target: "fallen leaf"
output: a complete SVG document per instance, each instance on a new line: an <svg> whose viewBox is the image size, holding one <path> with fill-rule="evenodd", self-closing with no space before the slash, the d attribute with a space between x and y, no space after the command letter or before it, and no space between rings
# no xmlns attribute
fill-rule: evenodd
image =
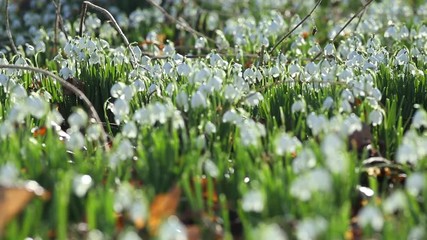
<svg viewBox="0 0 427 240"><path fill-rule="evenodd" d="M35 196L40 196L43 198L48 198L49 194L35 181L27 181L23 186L19 186L7 187L0 186L0 235L6 226L9 221L10 221L22 211L31 199Z"/></svg>
<svg viewBox="0 0 427 240"><path fill-rule="evenodd" d="M157 195L154 199L150 207L150 216L148 222L149 229L152 235L156 235L159 227L162 221L166 218L174 214L175 214L177 208L180 201L181 189L176 184L169 192L162 194Z"/></svg>

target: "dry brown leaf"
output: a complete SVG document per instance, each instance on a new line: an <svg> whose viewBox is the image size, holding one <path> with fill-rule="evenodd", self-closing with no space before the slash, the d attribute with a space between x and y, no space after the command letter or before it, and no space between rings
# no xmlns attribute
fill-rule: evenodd
<svg viewBox="0 0 427 240"><path fill-rule="evenodd" d="M48 198L48 193L34 181L28 181L24 186L14 187L0 187L0 234L6 226L6 224L22 211L31 199L35 196L40 196L43 198Z"/></svg>
<svg viewBox="0 0 427 240"><path fill-rule="evenodd" d="M176 184L169 192L162 194L157 195L154 199L150 207L150 216L148 222L148 224L151 234L156 235L159 227L163 219L175 214L177 208L180 201L181 189Z"/></svg>

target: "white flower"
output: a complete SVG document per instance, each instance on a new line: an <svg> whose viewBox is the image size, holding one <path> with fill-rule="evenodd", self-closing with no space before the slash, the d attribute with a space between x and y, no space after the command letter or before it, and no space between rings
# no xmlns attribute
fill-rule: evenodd
<svg viewBox="0 0 427 240"><path fill-rule="evenodd" d="M405 209L406 207L407 198L402 190L396 190L389 196L384 200L383 204L383 208L385 213L392 214L396 212L397 211Z"/></svg>
<svg viewBox="0 0 427 240"><path fill-rule="evenodd" d="M275 147L275 151L277 155L282 156L286 153L293 153L297 150L296 149L302 146L302 144L299 140L299 139L295 137L296 136L292 137L284 132L277 137L276 138L274 143Z"/></svg>
<svg viewBox="0 0 427 240"><path fill-rule="evenodd" d="M324 115L320 115L318 116L313 112L312 112L308 115L307 120L307 124L308 126L311 130L314 136L316 136L324 130L326 129L328 122L328 121Z"/></svg>
<svg viewBox="0 0 427 240"><path fill-rule="evenodd" d="M408 235L408 240L418 240L425 239L427 235L427 230L426 232L425 226L419 225L420 226L416 226L411 229Z"/></svg>
<svg viewBox="0 0 427 240"><path fill-rule="evenodd" d="M128 139L123 139L116 150L116 155L117 153L120 160L125 160L130 158L133 157L134 151L134 149L131 143Z"/></svg>
<svg viewBox="0 0 427 240"><path fill-rule="evenodd" d="M92 124L87 128L86 133L88 140L90 140L94 141L98 139L100 139L99 138L101 134L101 126L98 124Z"/></svg>
<svg viewBox="0 0 427 240"><path fill-rule="evenodd" d="M11 186L17 182L18 180L19 175L19 171L14 164L13 164L9 162L5 162L7 163L0 167L0 186Z"/></svg>
<svg viewBox="0 0 427 240"><path fill-rule="evenodd" d="M77 174L79 175L74 176L73 183L73 188L74 192L77 196L81 198L82 197L86 194L89 189L93 184L93 183L92 179L90 175L83 175Z"/></svg>
<svg viewBox="0 0 427 240"><path fill-rule="evenodd" d="M206 108L208 103L207 104L207 100L203 93L202 93L199 91L198 91L192 96L191 101L191 107L194 108Z"/></svg>
<svg viewBox="0 0 427 240"><path fill-rule="evenodd" d="M177 106L183 108L184 112L187 112L189 108L188 97L187 93L182 91L177 94L176 101Z"/></svg>
<svg viewBox="0 0 427 240"><path fill-rule="evenodd" d="M207 42L207 41L204 37L200 37L196 40L195 47L196 49L200 49L204 48Z"/></svg>
<svg viewBox="0 0 427 240"><path fill-rule="evenodd" d="M134 231L130 229L128 229L124 231L119 234L118 240L142 240L141 236L140 238L138 234Z"/></svg>
<svg viewBox="0 0 427 240"><path fill-rule="evenodd" d="M328 222L323 218L318 216L316 217L303 219L302 221L298 222L297 226L296 233L297 238L301 240L318 239L319 235L321 235L327 228Z"/></svg>
<svg viewBox="0 0 427 240"><path fill-rule="evenodd" d="M304 148L292 162L292 168L295 174L296 173L297 174L303 172L312 168L316 165L316 158L312 150L307 148Z"/></svg>
<svg viewBox="0 0 427 240"><path fill-rule="evenodd" d="M303 201L307 201L311 199L312 195L315 193L329 193L332 189L332 178L328 171L322 168L317 168L298 176L292 183L290 189L290 194L295 197Z"/></svg>
<svg viewBox="0 0 427 240"><path fill-rule="evenodd" d="M302 99L300 100L298 100L293 103L291 108L292 112L292 113L299 112L305 112L306 110L306 104L304 100Z"/></svg>
<svg viewBox="0 0 427 240"><path fill-rule="evenodd" d="M257 92L253 92L255 93L249 93L247 97L246 98L245 103L250 106L257 106L260 102L261 101L264 99L261 93Z"/></svg>
<svg viewBox="0 0 427 240"><path fill-rule="evenodd" d="M322 107L325 109L331 109L333 107L334 101L332 97L328 96L324 101Z"/></svg>
<svg viewBox="0 0 427 240"><path fill-rule="evenodd" d="M216 133L217 131L216 127L212 122L208 121L207 123L206 121L205 128L205 133L210 134Z"/></svg>
<svg viewBox="0 0 427 240"><path fill-rule="evenodd" d="M423 109L421 108L417 110L413 117L412 122L412 127L416 128L427 127L427 112Z"/></svg>
<svg viewBox="0 0 427 240"><path fill-rule="evenodd" d="M259 142L260 137L264 136L266 135L266 131L264 125L261 124L256 122L251 119L248 119L244 121L239 125L240 131L240 137L243 145L246 146L256 146Z"/></svg>
<svg viewBox="0 0 427 240"><path fill-rule="evenodd" d="M396 58L398 66L399 65L403 65L408 63L409 61L409 57L408 50L406 49L402 49L397 53Z"/></svg>
<svg viewBox="0 0 427 240"><path fill-rule="evenodd" d="M232 101L236 100L236 99L239 95L239 91L232 85L226 85L224 92L224 96L226 100L232 100Z"/></svg>
<svg viewBox="0 0 427 240"><path fill-rule="evenodd" d="M414 196L418 196L425 188L426 181L425 178L424 174L419 172L416 172L409 175L405 182L405 187L409 194L413 195Z"/></svg>
<svg viewBox="0 0 427 240"><path fill-rule="evenodd" d="M159 236L158 234L159 239L170 240L186 240L188 239L187 234L187 230L184 224L175 216L170 216L163 222L159 228Z"/></svg>
<svg viewBox="0 0 427 240"><path fill-rule="evenodd" d="M212 160L208 159L203 162L204 170L204 172L208 174L210 176L214 178L218 177L219 173L218 167L216 165Z"/></svg>
<svg viewBox="0 0 427 240"><path fill-rule="evenodd" d="M110 92L111 96L115 98L119 98L120 97L124 94L124 90L126 86L127 85L122 82L118 82L116 83L111 87Z"/></svg>
<svg viewBox="0 0 427 240"><path fill-rule="evenodd" d="M47 112L49 107L47 102L42 99L39 95L34 93L35 94L33 94L27 98L26 105L27 108L29 113L35 117L39 119L45 116Z"/></svg>
<svg viewBox="0 0 427 240"><path fill-rule="evenodd" d="M189 64L184 63L180 63L177 67L177 73L181 76L188 76L190 74L191 70L191 68L187 65Z"/></svg>
<svg viewBox="0 0 427 240"><path fill-rule="evenodd" d="M111 111L114 113L115 117L116 123L120 123L121 120L129 114L130 108L129 103L125 100L121 98L118 98L113 104L111 107Z"/></svg>
<svg viewBox="0 0 427 240"><path fill-rule="evenodd" d="M78 129L82 127L86 126L86 125L88 121L88 117L87 113L83 110L79 108L78 108L68 117L68 121L69 125L73 128Z"/></svg>
<svg viewBox="0 0 427 240"><path fill-rule="evenodd" d="M404 142L397 148L396 158L398 162L403 164L407 163L412 164L416 164L418 161L417 149L415 145L409 142Z"/></svg>
<svg viewBox="0 0 427 240"><path fill-rule="evenodd" d="M244 194L242 201L242 209L247 212L251 212L249 211L256 212L262 212L264 208L264 199L261 191L257 190L250 190Z"/></svg>
<svg viewBox="0 0 427 240"><path fill-rule="evenodd" d="M137 128L134 122L132 121L128 122L123 126L122 132L123 136L130 138L136 138L137 134Z"/></svg>
<svg viewBox="0 0 427 240"><path fill-rule="evenodd" d="M324 55L327 56L334 56L335 54L335 46L331 43L330 43L326 45L324 49Z"/></svg>
<svg viewBox="0 0 427 240"><path fill-rule="evenodd" d="M77 150L83 148L85 142L84 137L80 131L74 131L70 133L70 137L69 138L66 142L67 149L72 150Z"/></svg>
<svg viewBox="0 0 427 240"><path fill-rule="evenodd" d="M392 25L385 31L384 36L386 38L391 38L396 39L397 37L397 30L395 26L393 25Z"/></svg>
<svg viewBox="0 0 427 240"><path fill-rule="evenodd" d="M383 117L382 112L377 109L374 109L374 110L370 112L369 117L369 122L374 126L380 125L382 123L383 119Z"/></svg>
<svg viewBox="0 0 427 240"><path fill-rule="evenodd" d="M357 220L359 224L363 227L370 226L376 231L380 231L383 227L384 223L384 219L382 214L380 210L376 207L371 205L367 205L360 210L358 214Z"/></svg>
<svg viewBox="0 0 427 240"><path fill-rule="evenodd" d="M229 122L232 123L236 124L241 122L243 121L243 117L238 114L234 109L231 109L224 113L222 120L225 123Z"/></svg>

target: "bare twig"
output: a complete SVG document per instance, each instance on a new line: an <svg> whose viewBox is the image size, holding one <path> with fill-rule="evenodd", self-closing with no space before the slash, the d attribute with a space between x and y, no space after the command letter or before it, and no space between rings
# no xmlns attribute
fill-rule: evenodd
<svg viewBox="0 0 427 240"><path fill-rule="evenodd" d="M300 26L311 16L315 9L319 6L322 1L323 0L318 0L317 2L311 11L296 25L286 34L274 45L270 51L270 55L287 37L288 37Z"/></svg>
<svg viewBox="0 0 427 240"><path fill-rule="evenodd" d="M171 15L163 8L158 4L152 0L147 0L148 4L149 3L160 11L166 18L172 22L181 26L184 30L200 37L202 37L213 43L215 43L215 40L207 36L191 27L190 26L185 20L179 20L174 17Z"/></svg>
<svg viewBox="0 0 427 240"><path fill-rule="evenodd" d="M374 0L370 0L362 6L357 12L357 13L352 16L345 24L335 35L331 42L332 43L334 43L339 36L351 22L369 6ZM312 61L316 60L317 58L323 54L323 51L320 51L317 55L312 58Z"/></svg>
<svg viewBox="0 0 427 240"><path fill-rule="evenodd" d="M98 124L101 126L101 133L104 146L107 150L109 150L109 146L107 136L107 134L104 129L100 118L94 106L93 105L84 93L72 84L68 82L62 78L46 70L30 66L7 65L1 64L0 65L0 69L15 69L26 70L42 74L52 78L56 80L64 87L72 92L80 99L81 99L88 109L89 109L90 113Z"/></svg>
<svg viewBox="0 0 427 240"><path fill-rule="evenodd" d="M127 38L123 32L115 19L111 13L107 10L106 9L92 3L88 1L84 1L82 10L80 26L79 35L82 36L82 30L85 17L87 11L87 7L90 7L100 12L101 13L111 21L112 25L116 30L125 43L129 50L132 56L133 61L132 59L131 63L134 69L138 64L138 60Z"/></svg>
<svg viewBox="0 0 427 240"><path fill-rule="evenodd" d="M56 0L52 0L52 2L54 5L56 9L56 14L55 27L59 28L64 34L65 37L68 41L69 39L69 37L64 27L63 23L63 19L61 13L61 0ZM57 3L56 1L57 1L59 2ZM56 28L55 31L57 31Z"/></svg>
<svg viewBox="0 0 427 240"><path fill-rule="evenodd" d="M53 0L53 2L55 6L56 9L55 14L55 20L54 37L54 47L55 55L58 50L58 31L60 23L60 13L61 3L59 0L57 4L55 0Z"/></svg>
<svg viewBox="0 0 427 240"><path fill-rule="evenodd" d="M9 16L9 9L8 11L9 4L9 0L6 0L5 3L6 3L5 10L6 29L10 44L14 53L14 54L18 54L18 51L14 42L12 34L10 27Z"/></svg>

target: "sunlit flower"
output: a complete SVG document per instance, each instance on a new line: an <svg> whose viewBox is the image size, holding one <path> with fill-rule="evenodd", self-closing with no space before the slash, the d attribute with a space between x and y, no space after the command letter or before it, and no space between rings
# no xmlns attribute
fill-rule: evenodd
<svg viewBox="0 0 427 240"><path fill-rule="evenodd" d="M332 189L332 178L329 172L322 168L318 168L309 171L299 176L292 182L290 190L290 194L295 197L303 201L307 201L311 199L312 195L316 193L329 193Z"/></svg>
<svg viewBox="0 0 427 240"><path fill-rule="evenodd" d="M295 137L292 137L289 135L285 133L283 133L276 137L274 144L275 146L275 153L281 156L287 153L293 153L297 150L296 149L302 146L302 144L299 139L294 136Z"/></svg>
<svg viewBox="0 0 427 240"><path fill-rule="evenodd" d="M137 134L137 128L134 122L132 121L128 121L123 127L122 132L123 136L130 138L136 138Z"/></svg>
<svg viewBox="0 0 427 240"><path fill-rule="evenodd" d="M94 141L98 139L100 139L99 138L101 134L101 126L98 124L92 124L87 128L86 133L88 140L90 140Z"/></svg>
<svg viewBox="0 0 427 240"><path fill-rule="evenodd" d="M296 235L298 239L303 240L314 239L318 239L320 235L326 231L328 224L328 222L322 217L317 217L319 216L316 217L303 219L303 220L298 222L297 224Z"/></svg>
<svg viewBox="0 0 427 240"><path fill-rule="evenodd" d="M242 209L247 212L251 211L254 212L262 212L264 208L264 198L261 191L257 190L250 190L244 194L242 201Z"/></svg>
<svg viewBox="0 0 427 240"><path fill-rule="evenodd" d="M79 131L73 131L69 134L70 136L69 138L66 142L67 149L71 150L75 150L82 149L84 146L85 141L84 138L83 134Z"/></svg>
<svg viewBox="0 0 427 240"><path fill-rule="evenodd" d="M412 127L416 128L427 127L427 112L423 109L421 108L417 110L413 117L412 122Z"/></svg>
<svg viewBox="0 0 427 240"><path fill-rule="evenodd" d="M203 168L205 173L214 178L218 177L219 173L219 170L215 163L212 160L208 159L203 162Z"/></svg>
<svg viewBox="0 0 427 240"><path fill-rule="evenodd" d="M247 97L246 98L245 103L250 106L256 106L264 99L262 94L258 92L253 92L255 93L249 93Z"/></svg>
<svg viewBox="0 0 427 240"><path fill-rule="evenodd" d="M307 148L304 148L292 162L292 168L295 174L296 173L297 174L303 172L312 168L315 167L316 163L316 158L312 150Z"/></svg>
<svg viewBox="0 0 427 240"><path fill-rule="evenodd" d="M87 113L83 110L79 108L78 107L68 118L68 122L71 127L74 128L78 129L82 127L86 126L86 125L88 121L88 117Z"/></svg>
<svg viewBox="0 0 427 240"><path fill-rule="evenodd" d="M371 205L366 205L368 206L365 206L359 211L357 219L358 223L363 227L371 226L375 231L380 231L383 227L384 223L384 219L382 214L380 210L376 207Z"/></svg>
<svg viewBox="0 0 427 240"><path fill-rule="evenodd" d="M0 167L0 186L11 186L17 182L18 180L19 175L19 171L14 164L13 164L9 162L5 162L7 163Z"/></svg>
<svg viewBox="0 0 427 240"><path fill-rule="evenodd" d="M210 121L208 121L207 123L206 121L205 127L205 129L204 127L206 133L208 134L212 134L217 132L216 126Z"/></svg>
<svg viewBox="0 0 427 240"><path fill-rule="evenodd" d="M199 91L198 91L192 96L191 101L191 107L194 108L206 108L208 104L207 100L205 95Z"/></svg>
<svg viewBox="0 0 427 240"><path fill-rule="evenodd" d="M375 109L371 111L369 115L369 122L374 126L376 126L381 124L383 120L383 115L381 111L377 109Z"/></svg>
<svg viewBox="0 0 427 240"><path fill-rule="evenodd" d="M184 112L187 112L189 108L189 103L188 96L186 92L185 92L182 91L177 94L176 101L177 106L183 108Z"/></svg>
<svg viewBox="0 0 427 240"><path fill-rule="evenodd" d="M416 196L417 196L425 189L426 179L423 173L417 172L410 174L408 178L406 179L405 183L405 187L406 189L411 195Z"/></svg>
<svg viewBox="0 0 427 240"><path fill-rule="evenodd" d="M184 240L188 239L187 234L187 230L184 224L175 216L170 216L160 225L158 235L159 239L176 240Z"/></svg>
<svg viewBox="0 0 427 240"><path fill-rule="evenodd" d="M92 185L93 185L93 181L90 175L83 175L77 174L79 175L74 176L73 183L73 189L76 196L80 197L80 198L84 196Z"/></svg>
<svg viewBox="0 0 427 240"><path fill-rule="evenodd" d="M302 99L300 100L298 100L293 103L291 107L292 113L301 112L305 112L306 110L306 104L304 100Z"/></svg>
<svg viewBox="0 0 427 240"><path fill-rule="evenodd" d="M243 121L243 117L238 114L234 109L231 109L224 113L222 120L225 123L229 122L230 123L235 123L233 124L239 123Z"/></svg>

